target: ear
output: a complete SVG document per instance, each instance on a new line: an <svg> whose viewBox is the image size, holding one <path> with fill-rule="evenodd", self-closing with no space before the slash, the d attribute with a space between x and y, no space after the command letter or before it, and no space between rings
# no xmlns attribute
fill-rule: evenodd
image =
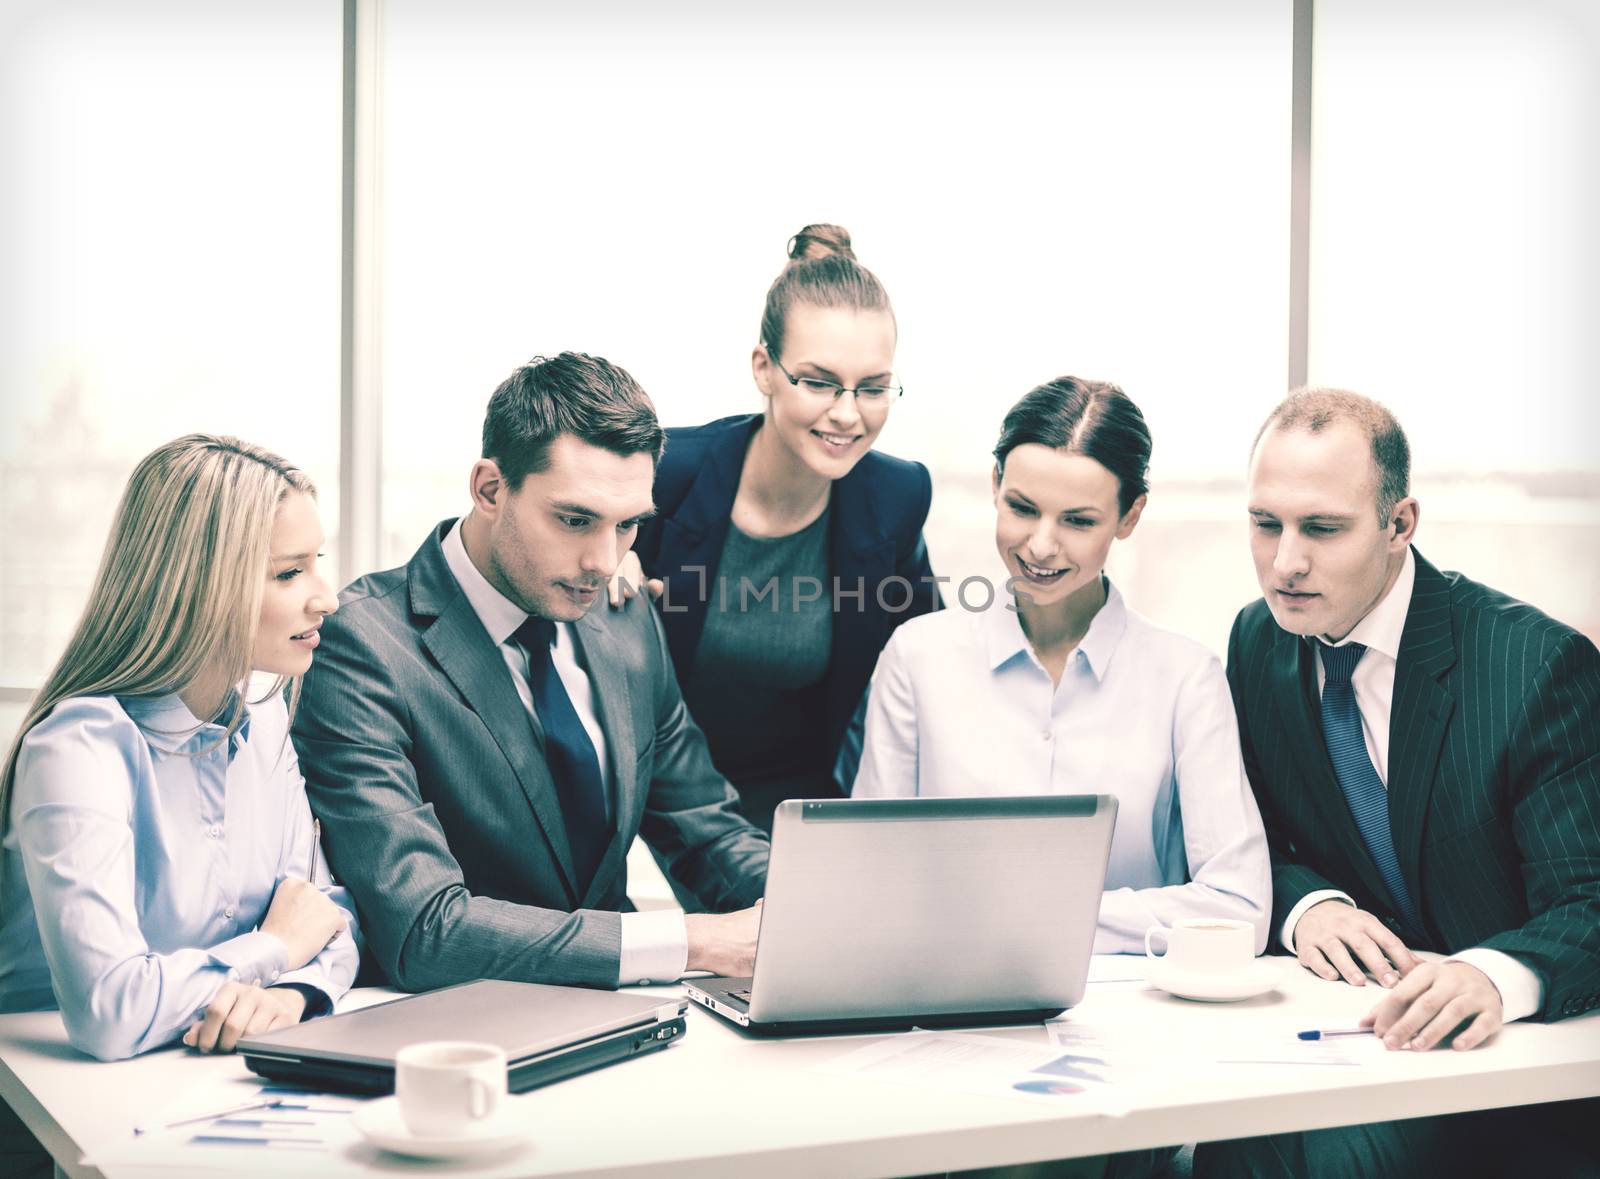
<svg viewBox="0 0 1600 1179"><path fill-rule="evenodd" d="M996 506L998 508L1003 474L1000 463L996 462L992 469L991 475L992 495Z"/></svg>
<svg viewBox="0 0 1600 1179"><path fill-rule="evenodd" d="M1147 494L1141 494L1134 502L1120 520L1115 535L1116 539L1123 540L1128 538L1134 531L1141 517L1148 498Z"/></svg>
<svg viewBox="0 0 1600 1179"><path fill-rule="evenodd" d="M509 492L497 463L491 459L480 459L473 466L469 479L469 493L474 511L489 519L494 519L504 511Z"/></svg>
<svg viewBox="0 0 1600 1179"><path fill-rule="evenodd" d="M751 358L752 368L752 374L758 391L765 397L770 399L773 395L769 386L769 382L774 368L771 358L764 346L759 344L753 349Z"/></svg>
<svg viewBox="0 0 1600 1179"><path fill-rule="evenodd" d="M1408 496L1397 503L1391 513L1386 546L1391 553L1399 553L1413 542L1419 522L1420 514L1420 505L1416 498Z"/></svg>

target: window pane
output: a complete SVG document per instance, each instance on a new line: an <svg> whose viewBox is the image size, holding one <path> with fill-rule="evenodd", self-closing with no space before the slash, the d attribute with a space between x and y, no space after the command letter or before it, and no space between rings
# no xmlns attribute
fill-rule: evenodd
<svg viewBox="0 0 1600 1179"><path fill-rule="evenodd" d="M613 3L568 8L390 0L385 13L385 543L389 561L407 559L432 523L464 510L466 478L486 400L498 380L530 354L574 348L602 354L632 370L672 426L761 408L748 369L765 291L781 267L786 238L808 221L839 221L893 295L901 331L897 373L906 387L880 445L932 466L937 490L928 535L938 573L1002 575L993 546L987 458L1005 408L1038 382L1067 372L1119 381L1147 412L1155 435L1155 475L1167 481L1238 474L1253 425L1282 388L1285 368L1291 6L1277 2L1000 5L923 8L915 20L855 4L669 6ZM1221 641L1233 612L1253 591L1239 515L1196 526L1216 509L1160 490L1118 573L1140 607ZM1202 603L1189 570L1214 544L1225 544L1231 572Z"/></svg>
<svg viewBox="0 0 1600 1179"><path fill-rule="evenodd" d="M81 609L121 490L137 458L167 439L192 431L231 433L274 449L308 470L320 487L324 524L332 534L338 507L339 349L340 9L319 0L277 0L260 5L69 3L7 6L0 23L0 309L0 681L36 682L52 665Z"/></svg>
<svg viewBox="0 0 1600 1179"><path fill-rule="evenodd" d="M1368 392L1392 406L1409 433L1423 514L1417 547L1438 565L1461 569L1600 637L1600 412L1593 394L1593 375L1600 367L1600 246L1593 212L1600 204L1600 10L1586 0L1408 0L1341 0L1316 7L1311 380Z"/></svg>

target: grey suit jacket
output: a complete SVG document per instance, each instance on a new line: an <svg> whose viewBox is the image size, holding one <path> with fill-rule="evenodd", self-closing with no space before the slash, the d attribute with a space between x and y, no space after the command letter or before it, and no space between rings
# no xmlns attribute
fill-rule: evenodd
<svg viewBox="0 0 1600 1179"><path fill-rule="evenodd" d="M627 907L625 854L636 833L643 836L677 880L713 912L748 907L763 891L769 848L765 836L738 815L735 792L713 768L702 736L683 704L656 611L640 598L619 612L600 606L573 627L580 658L588 670L611 761L615 833L589 887L579 896L559 800L542 754L543 733L522 705L506 664L446 564L440 543L454 521L444 522L405 567L360 578L341 594L340 610L325 621L293 729L313 811L320 817L331 869L356 899L371 952L394 985L413 991L484 978L612 987L618 983L622 908Z"/></svg>

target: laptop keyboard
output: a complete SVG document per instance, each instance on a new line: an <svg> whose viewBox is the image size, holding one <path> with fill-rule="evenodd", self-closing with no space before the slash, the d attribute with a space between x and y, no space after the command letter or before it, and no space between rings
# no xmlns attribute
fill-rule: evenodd
<svg viewBox="0 0 1600 1179"><path fill-rule="evenodd" d="M702 992L706 997L714 1002L720 1002L741 1013L747 1013L751 1007L753 979L728 979L726 980L709 980Z"/></svg>

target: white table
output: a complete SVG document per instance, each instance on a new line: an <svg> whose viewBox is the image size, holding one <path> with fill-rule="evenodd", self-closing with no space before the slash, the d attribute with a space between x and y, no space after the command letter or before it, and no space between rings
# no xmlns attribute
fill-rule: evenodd
<svg viewBox="0 0 1600 1179"><path fill-rule="evenodd" d="M404 1162L365 1147L353 1148L343 1161L376 1175L415 1169L488 1178L517 1175L742 1176L891 1176L968 1168L1600 1095L1600 1013L1552 1025L1514 1024L1478 1051L1378 1054L1374 1067L1348 1068L1218 1064L1183 1058L1196 1042L1259 1040L1261 1027L1352 1026L1382 992L1318 980L1287 959L1275 959L1283 980L1277 992L1232 1005L1196 1004L1124 984L1095 984L1071 1017L1097 1027L1136 1025L1182 1050L1143 1061L1138 1106L1120 1117L1010 1099L928 1091L862 1079L819 1076L811 1066L837 1057L865 1038L835 1037L769 1041L750 1037L692 1007L688 1036L668 1050L512 1099L535 1129L533 1146L500 1162L454 1168ZM0 1090L71 1176L101 1174L79 1158L125 1136L182 1090L215 1082L223 1095L247 1071L239 1060L170 1050L114 1065L89 1062L66 1045L57 1014L0 1016ZM151 1168L107 1165L106 1179L155 1179ZM1036 1027L995 1033L1044 1042L1045 1032ZM1116 961L1142 972L1141 958Z"/></svg>

